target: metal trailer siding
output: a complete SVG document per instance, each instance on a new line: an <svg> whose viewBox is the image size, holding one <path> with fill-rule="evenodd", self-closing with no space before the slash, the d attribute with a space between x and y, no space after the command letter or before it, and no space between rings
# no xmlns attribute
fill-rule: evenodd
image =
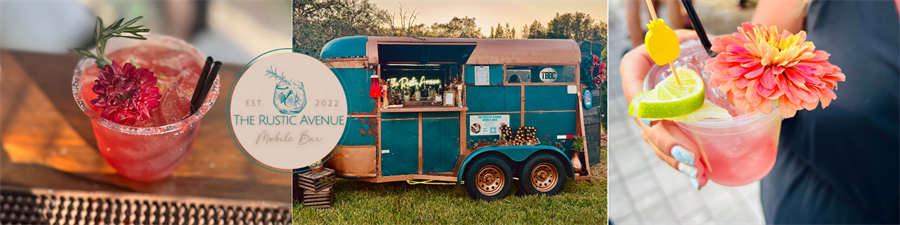
<svg viewBox="0 0 900 225"><path fill-rule="evenodd" d="M567 94L567 86L525 86L525 109L526 113L530 111L549 111L572 110L576 110L577 104L577 96L574 94ZM573 123L576 121L572 120L570 121Z"/></svg>
<svg viewBox="0 0 900 225"><path fill-rule="evenodd" d="M486 86L482 87L470 86L466 88L466 101L468 108L468 113L493 112L519 112L521 109L521 91L519 86Z"/></svg>
<svg viewBox="0 0 900 225"><path fill-rule="evenodd" d="M422 159L423 159L422 170L423 174L446 172L452 172L460 155L459 143L460 139L458 112L457 119L446 119L424 118L423 114L422 126L423 128Z"/></svg>
<svg viewBox="0 0 900 225"><path fill-rule="evenodd" d="M382 121L382 136L391 138L382 138L381 167L381 172L383 176L387 176L416 174L418 171L418 162L419 157L418 150L418 120L394 120L390 121Z"/></svg>
<svg viewBox="0 0 900 225"><path fill-rule="evenodd" d="M372 74L372 72L361 68L337 68L331 70L336 74L341 77L341 81L347 98L348 114L352 114L355 112L374 112L374 109L376 102L375 98L369 97L370 80L369 78Z"/></svg>
<svg viewBox="0 0 900 225"><path fill-rule="evenodd" d="M335 39L326 43L321 52L320 57L324 59L339 58L366 57L366 43L368 42L368 38L364 36L351 36L349 37L344 37Z"/></svg>
<svg viewBox="0 0 900 225"><path fill-rule="evenodd" d="M375 145L376 118L372 117L353 117L348 119L345 135L342 139L341 145Z"/></svg>

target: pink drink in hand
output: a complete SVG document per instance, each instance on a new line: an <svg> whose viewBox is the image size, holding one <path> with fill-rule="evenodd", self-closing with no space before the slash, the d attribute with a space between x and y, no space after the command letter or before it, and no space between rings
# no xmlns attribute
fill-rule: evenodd
<svg viewBox="0 0 900 225"><path fill-rule="evenodd" d="M695 123L677 123L680 129L705 152L709 163L706 167L706 174L710 180L725 186L742 186L759 180L766 176L775 164L782 117L779 111L774 111L770 114L757 113L738 116L732 119L714 120L706 120Z"/></svg>
<svg viewBox="0 0 900 225"><path fill-rule="evenodd" d="M180 40L163 36L147 35L148 40L140 41L123 40L115 43L111 40L107 46L107 58L120 64L131 63L140 68L146 68L152 71L158 80L156 87L160 88L161 99L159 107L152 109L152 115L150 119L127 125L119 124L100 117L101 108L96 108L89 102L98 96L91 90L100 72L93 59L83 59L76 68L73 83L73 89L76 101L82 109L91 119L99 150L104 159L122 175L135 180L148 181L160 179L172 173L185 159L189 153L199 127L201 117L207 112L214 102L218 93L218 79L215 83L200 110L196 114L190 115L190 101L196 84L202 69L200 63L203 58L192 46Z"/></svg>
<svg viewBox="0 0 900 225"><path fill-rule="evenodd" d="M710 75L709 71L704 71L705 61L710 58L698 40L681 43L681 56L674 63L676 67L684 66L698 72L704 79L706 92L706 99L719 106L728 110L733 118L721 119L706 119L693 123L677 123L679 127L700 149L690 149L697 157L694 162L705 165L707 177L718 184L728 186L742 186L760 180L771 171L776 159L782 116L777 108L770 114L765 114L758 112L745 114L729 103L722 91L717 88L712 88L707 83ZM645 80L644 90L648 91L667 76L671 75L671 70L667 65L652 67ZM705 152L709 165L701 157L701 152Z"/></svg>

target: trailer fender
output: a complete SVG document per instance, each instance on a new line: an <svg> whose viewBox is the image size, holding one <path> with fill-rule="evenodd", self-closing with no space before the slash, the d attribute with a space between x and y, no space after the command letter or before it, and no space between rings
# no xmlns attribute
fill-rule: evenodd
<svg viewBox="0 0 900 225"><path fill-rule="evenodd" d="M547 145L537 145L535 146L503 146L487 147L481 148L470 154L467 157L460 166L457 173L458 179L458 184L462 184L464 172L468 163L483 154L494 152L499 153L507 157L511 160L518 163L525 161L533 155L539 152L548 152L553 155L560 158L564 165L568 170L567 177L574 177L574 169L571 164L571 161L563 151L555 147Z"/></svg>

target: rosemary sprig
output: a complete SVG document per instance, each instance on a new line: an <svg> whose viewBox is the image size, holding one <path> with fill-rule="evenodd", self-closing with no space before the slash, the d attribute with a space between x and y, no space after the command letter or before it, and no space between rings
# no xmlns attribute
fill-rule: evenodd
<svg viewBox="0 0 900 225"><path fill-rule="evenodd" d="M280 82L291 83L292 83L292 79L288 80L285 78L284 73L283 71L280 76L278 73L277 68L273 68L271 65L270 68L266 71L266 75L271 78L274 78L280 81Z"/></svg>
<svg viewBox="0 0 900 225"><path fill-rule="evenodd" d="M110 39L116 37L144 40L147 39L139 33L145 33L150 31L149 29L143 28L143 25L132 25L144 17L139 16L124 23L124 18L121 18L115 21L112 25L105 27L101 18L97 16L94 35L94 41L97 46L95 54L87 49L70 49L73 51L81 54L87 57L96 59L98 67L105 70L105 66L111 64L111 62L105 55L106 42Z"/></svg>

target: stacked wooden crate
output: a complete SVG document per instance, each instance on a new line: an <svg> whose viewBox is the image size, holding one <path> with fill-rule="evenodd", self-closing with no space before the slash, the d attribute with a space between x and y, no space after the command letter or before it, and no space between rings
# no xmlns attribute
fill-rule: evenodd
<svg viewBox="0 0 900 225"><path fill-rule="evenodd" d="M335 192L334 194L335 173L333 169L323 168L322 170L316 171L310 171L297 174L298 182L299 187L303 189L303 205L306 207L321 208L331 208L334 202Z"/></svg>

